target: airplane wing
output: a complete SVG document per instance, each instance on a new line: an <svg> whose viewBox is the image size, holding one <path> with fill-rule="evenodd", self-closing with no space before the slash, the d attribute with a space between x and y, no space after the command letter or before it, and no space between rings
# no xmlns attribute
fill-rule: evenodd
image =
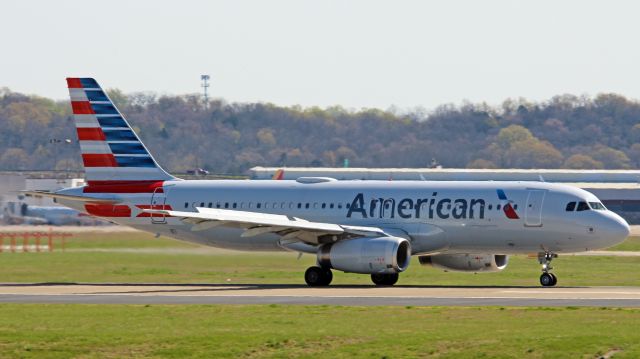
<svg viewBox="0 0 640 359"><path fill-rule="evenodd" d="M299 241L314 245L357 237L386 235L382 229L375 227L353 226L330 223L312 222L300 218L283 215L258 213L254 212L196 207L197 212L185 212L181 211L145 209L144 212L165 215L178 218L185 223L192 224L192 231L204 230L219 226L227 226L246 229L241 236L248 237L269 233L275 233L282 236L282 241Z"/></svg>

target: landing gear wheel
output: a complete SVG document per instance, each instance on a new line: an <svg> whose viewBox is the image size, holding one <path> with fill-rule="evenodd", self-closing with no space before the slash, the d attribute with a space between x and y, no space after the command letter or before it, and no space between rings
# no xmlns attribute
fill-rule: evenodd
<svg viewBox="0 0 640 359"><path fill-rule="evenodd" d="M378 286L393 286L397 282L399 278L399 274L397 273L393 273L383 274L378 273L374 274L371 274L371 278L372 282Z"/></svg>
<svg viewBox="0 0 640 359"><path fill-rule="evenodd" d="M557 279L553 274L549 273L543 273L540 277L540 282L542 286L548 287L553 286L557 283Z"/></svg>
<svg viewBox="0 0 640 359"><path fill-rule="evenodd" d="M333 277L331 269L327 268L323 268L324 274L324 280L322 285L327 286L332 282Z"/></svg>
<svg viewBox="0 0 640 359"><path fill-rule="evenodd" d="M557 283L557 278L554 274L550 272L553 268L551 267L551 263L552 259L557 257L557 254L550 252L546 251L538 254L538 261L542 266L542 270L543 274L540 277L540 282L542 286L547 287L555 286Z"/></svg>
<svg viewBox="0 0 640 359"><path fill-rule="evenodd" d="M310 286L328 286L332 280L332 273L330 269L314 266L308 268L305 273L305 282Z"/></svg>

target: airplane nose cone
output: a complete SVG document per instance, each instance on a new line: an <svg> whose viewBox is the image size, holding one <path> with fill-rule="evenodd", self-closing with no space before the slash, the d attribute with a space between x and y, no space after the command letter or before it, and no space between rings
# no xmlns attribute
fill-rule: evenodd
<svg viewBox="0 0 640 359"><path fill-rule="evenodd" d="M611 245L616 244L622 242L627 239L630 233L630 228L627 222L622 218L616 215L614 218L610 218L606 226L606 236Z"/></svg>

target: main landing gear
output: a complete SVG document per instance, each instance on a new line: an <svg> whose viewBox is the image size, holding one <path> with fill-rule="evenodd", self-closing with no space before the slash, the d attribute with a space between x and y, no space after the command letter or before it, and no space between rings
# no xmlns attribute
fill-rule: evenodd
<svg viewBox="0 0 640 359"><path fill-rule="evenodd" d="M305 281L310 287L328 286L331 282L333 278L332 272L330 268L328 268L317 266L312 266L307 269L305 273ZM379 274L371 274L371 281L378 286L392 286L399 280L399 273L389 273L383 274L377 273Z"/></svg>
<svg viewBox="0 0 640 359"><path fill-rule="evenodd" d="M308 285L313 287L316 286L328 286L331 282L333 278L332 271L328 268L326 268L315 266L308 268L305 273L305 280Z"/></svg>
<svg viewBox="0 0 640 359"><path fill-rule="evenodd" d="M385 274L371 274L371 278L372 282L378 286L392 286L397 282L399 278L399 274L397 273L389 273Z"/></svg>
<svg viewBox="0 0 640 359"><path fill-rule="evenodd" d="M552 259L557 258L557 254L549 252L542 252L538 254L538 260L542 267L542 274L540 277L540 281L541 285L546 287L553 286L557 285L557 278L554 274L549 271L553 269L550 265Z"/></svg>

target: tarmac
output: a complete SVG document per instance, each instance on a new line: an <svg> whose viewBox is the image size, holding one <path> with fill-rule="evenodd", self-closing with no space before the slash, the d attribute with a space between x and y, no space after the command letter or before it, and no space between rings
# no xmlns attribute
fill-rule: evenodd
<svg viewBox="0 0 640 359"><path fill-rule="evenodd" d="M311 288L304 285L210 284L122 284L112 283L96 284L84 283L70 284L42 283L22 284L0 283L0 302L9 303L74 303L97 304L256 304L361 306L384 305L407 306L524 306L556 307L577 306L612 307L640 307L640 287L557 287L547 288L539 287L415 286L377 287L373 286L344 286L338 285L321 288Z"/></svg>

